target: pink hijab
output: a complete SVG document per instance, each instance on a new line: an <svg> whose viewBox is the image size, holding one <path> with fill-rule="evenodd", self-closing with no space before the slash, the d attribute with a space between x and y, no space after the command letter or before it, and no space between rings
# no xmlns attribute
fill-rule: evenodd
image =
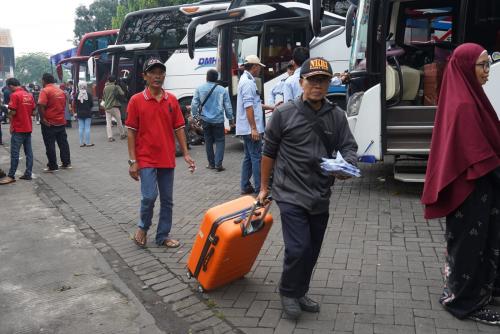
<svg viewBox="0 0 500 334"><path fill-rule="evenodd" d="M475 180L487 174L496 168L500 167L500 123L497 115L476 77L475 70L477 59L484 52L484 48L476 44L466 43L455 49L448 64L443 78L435 121L423 194L421 200L425 207L425 218L429 219L446 216L459 207L474 189Z"/></svg>

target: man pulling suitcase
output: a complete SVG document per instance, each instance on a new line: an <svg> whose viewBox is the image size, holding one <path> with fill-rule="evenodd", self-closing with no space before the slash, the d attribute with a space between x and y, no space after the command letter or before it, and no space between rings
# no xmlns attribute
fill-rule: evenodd
<svg viewBox="0 0 500 334"><path fill-rule="evenodd" d="M350 131L345 114L342 110L338 109L325 98L333 74L330 64L322 58L313 58L305 61L300 70L300 82L304 93L296 99L282 104L275 110L265 131L265 142L261 170L261 190L256 199L263 203L268 194L269 178L274 168L272 192L280 211L285 249L283 271L279 288L283 310L288 317L295 319L299 317L302 311L319 312L319 304L307 297L311 276L319 255L329 216L329 199L335 178L346 179L345 175L325 174L320 168L321 157L330 157L333 151L340 152L346 161L352 164L357 164L357 145Z"/></svg>

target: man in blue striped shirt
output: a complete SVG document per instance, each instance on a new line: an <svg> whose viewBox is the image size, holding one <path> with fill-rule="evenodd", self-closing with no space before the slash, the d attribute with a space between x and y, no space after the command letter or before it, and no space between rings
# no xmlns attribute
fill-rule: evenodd
<svg viewBox="0 0 500 334"><path fill-rule="evenodd" d="M210 69L207 73L206 78L207 82L196 89L191 105L191 109L193 116L200 116L202 120L202 124L204 133L205 145L208 163L207 169L215 169L219 172L226 170L222 164L224 155L225 143L224 112L228 120L232 123L233 117L232 107L227 89L221 86L217 85L218 73L215 69ZM213 147L215 142L215 155Z"/></svg>

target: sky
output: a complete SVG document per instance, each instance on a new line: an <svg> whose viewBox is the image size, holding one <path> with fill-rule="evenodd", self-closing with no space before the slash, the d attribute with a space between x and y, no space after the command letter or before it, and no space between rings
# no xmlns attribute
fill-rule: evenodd
<svg viewBox="0 0 500 334"><path fill-rule="evenodd" d="M75 14L75 9L80 5L85 5L87 6L95 0L1 0L1 7L0 28L10 29L14 45L15 57L28 53L35 52L44 52L52 55L74 47L72 43Z"/></svg>

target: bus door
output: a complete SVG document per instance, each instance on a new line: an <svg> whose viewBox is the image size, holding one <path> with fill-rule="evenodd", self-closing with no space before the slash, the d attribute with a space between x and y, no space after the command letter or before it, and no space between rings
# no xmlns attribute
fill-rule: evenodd
<svg viewBox="0 0 500 334"><path fill-rule="evenodd" d="M268 102L270 92L279 82L287 78L286 68L292 57L293 50L297 47L308 47L308 41L312 38L307 17L302 18L282 19L272 20L265 22L263 29L263 35L261 39L261 44L259 56L262 63L267 66L262 71L263 88L262 93L263 101Z"/></svg>

